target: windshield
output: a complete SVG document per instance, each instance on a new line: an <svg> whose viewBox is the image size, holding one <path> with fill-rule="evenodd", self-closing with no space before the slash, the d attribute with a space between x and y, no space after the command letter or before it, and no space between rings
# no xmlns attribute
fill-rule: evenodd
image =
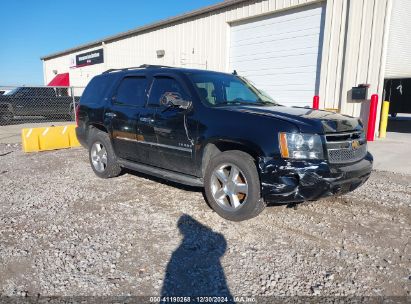
<svg viewBox="0 0 411 304"><path fill-rule="evenodd" d="M263 105L278 105L271 97L255 88L251 83L244 78L236 75L232 75L216 73L194 73L189 75L204 103L211 106L232 105L241 105L248 104L265 106Z"/></svg>
<svg viewBox="0 0 411 304"><path fill-rule="evenodd" d="M4 94L5 95L17 95L22 96L20 95L28 94L26 95L30 94L30 92L31 88L29 87L18 87Z"/></svg>
<svg viewBox="0 0 411 304"><path fill-rule="evenodd" d="M12 90L5 93L3 94L6 95L13 95L18 92L20 88L18 87L19 88L12 89Z"/></svg>

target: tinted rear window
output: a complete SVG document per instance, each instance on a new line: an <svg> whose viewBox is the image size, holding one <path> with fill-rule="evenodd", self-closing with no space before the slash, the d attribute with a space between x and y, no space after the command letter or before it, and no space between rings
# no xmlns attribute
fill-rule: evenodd
<svg viewBox="0 0 411 304"><path fill-rule="evenodd" d="M90 104L101 103L103 102L109 88L113 85L113 81L114 81L113 77L108 77L111 75L106 75L104 76L98 76L93 78L87 86L80 100L81 105L82 104Z"/></svg>
<svg viewBox="0 0 411 304"><path fill-rule="evenodd" d="M145 102L147 85L147 79L144 77L125 77L122 81L117 91L116 105L117 104L131 106L144 106Z"/></svg>

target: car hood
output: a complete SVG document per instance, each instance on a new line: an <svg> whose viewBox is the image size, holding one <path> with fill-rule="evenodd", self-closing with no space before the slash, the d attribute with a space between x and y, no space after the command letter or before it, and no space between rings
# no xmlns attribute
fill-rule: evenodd
<svg viewBox="0 0 411 304"><path fill-rule="evenodd" d="M293 123L304 133L315 133L320 134L346 132L364 129L360 119L349 116L321 110L316 110L309 108L296 107L276 106L251 106L246 105L244 106L230 106L219 108L228 111L240 112L279 119Z"/></svg>

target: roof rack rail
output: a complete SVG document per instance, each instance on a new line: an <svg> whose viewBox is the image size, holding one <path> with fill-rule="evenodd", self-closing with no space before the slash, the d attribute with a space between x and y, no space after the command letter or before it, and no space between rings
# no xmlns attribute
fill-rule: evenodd
<svg viewBox="0 0 411 304"><path fill-rule="evenodd" d="M174 67L162 65L156 65L144 64L139 67L141 68L172 68Z"/></svg>
<svg viewBox="0 0 411 304"><path fill-rule="evenodd" d="M103 74L105 74L116 71L125 71L137 69L141 69L156 68L173 68L169 66L159 65L154 65L144 64L136 67L121 68L117 69L110 69L103 72Z"/></svg>

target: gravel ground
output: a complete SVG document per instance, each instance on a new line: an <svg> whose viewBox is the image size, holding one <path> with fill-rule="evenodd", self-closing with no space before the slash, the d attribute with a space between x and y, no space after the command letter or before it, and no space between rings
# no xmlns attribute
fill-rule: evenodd
<svg viewBox="0 0 411 304"><path fill-rule="evenodd" d="M201 191L158 181L138 174L128 173L114 179L103 180L96 177L89 166L86 149L76 149L30 154L22 154L20 145L0 145L0 295L66 295L169 295L176 291L180 294L255 296L261 295L384 296L411 296L411 176L374 171L368 183L351 194L300 205L292 208L285 206L268 207L258 218L239 223L225 221L213 212L204 201Z"/></svg>

